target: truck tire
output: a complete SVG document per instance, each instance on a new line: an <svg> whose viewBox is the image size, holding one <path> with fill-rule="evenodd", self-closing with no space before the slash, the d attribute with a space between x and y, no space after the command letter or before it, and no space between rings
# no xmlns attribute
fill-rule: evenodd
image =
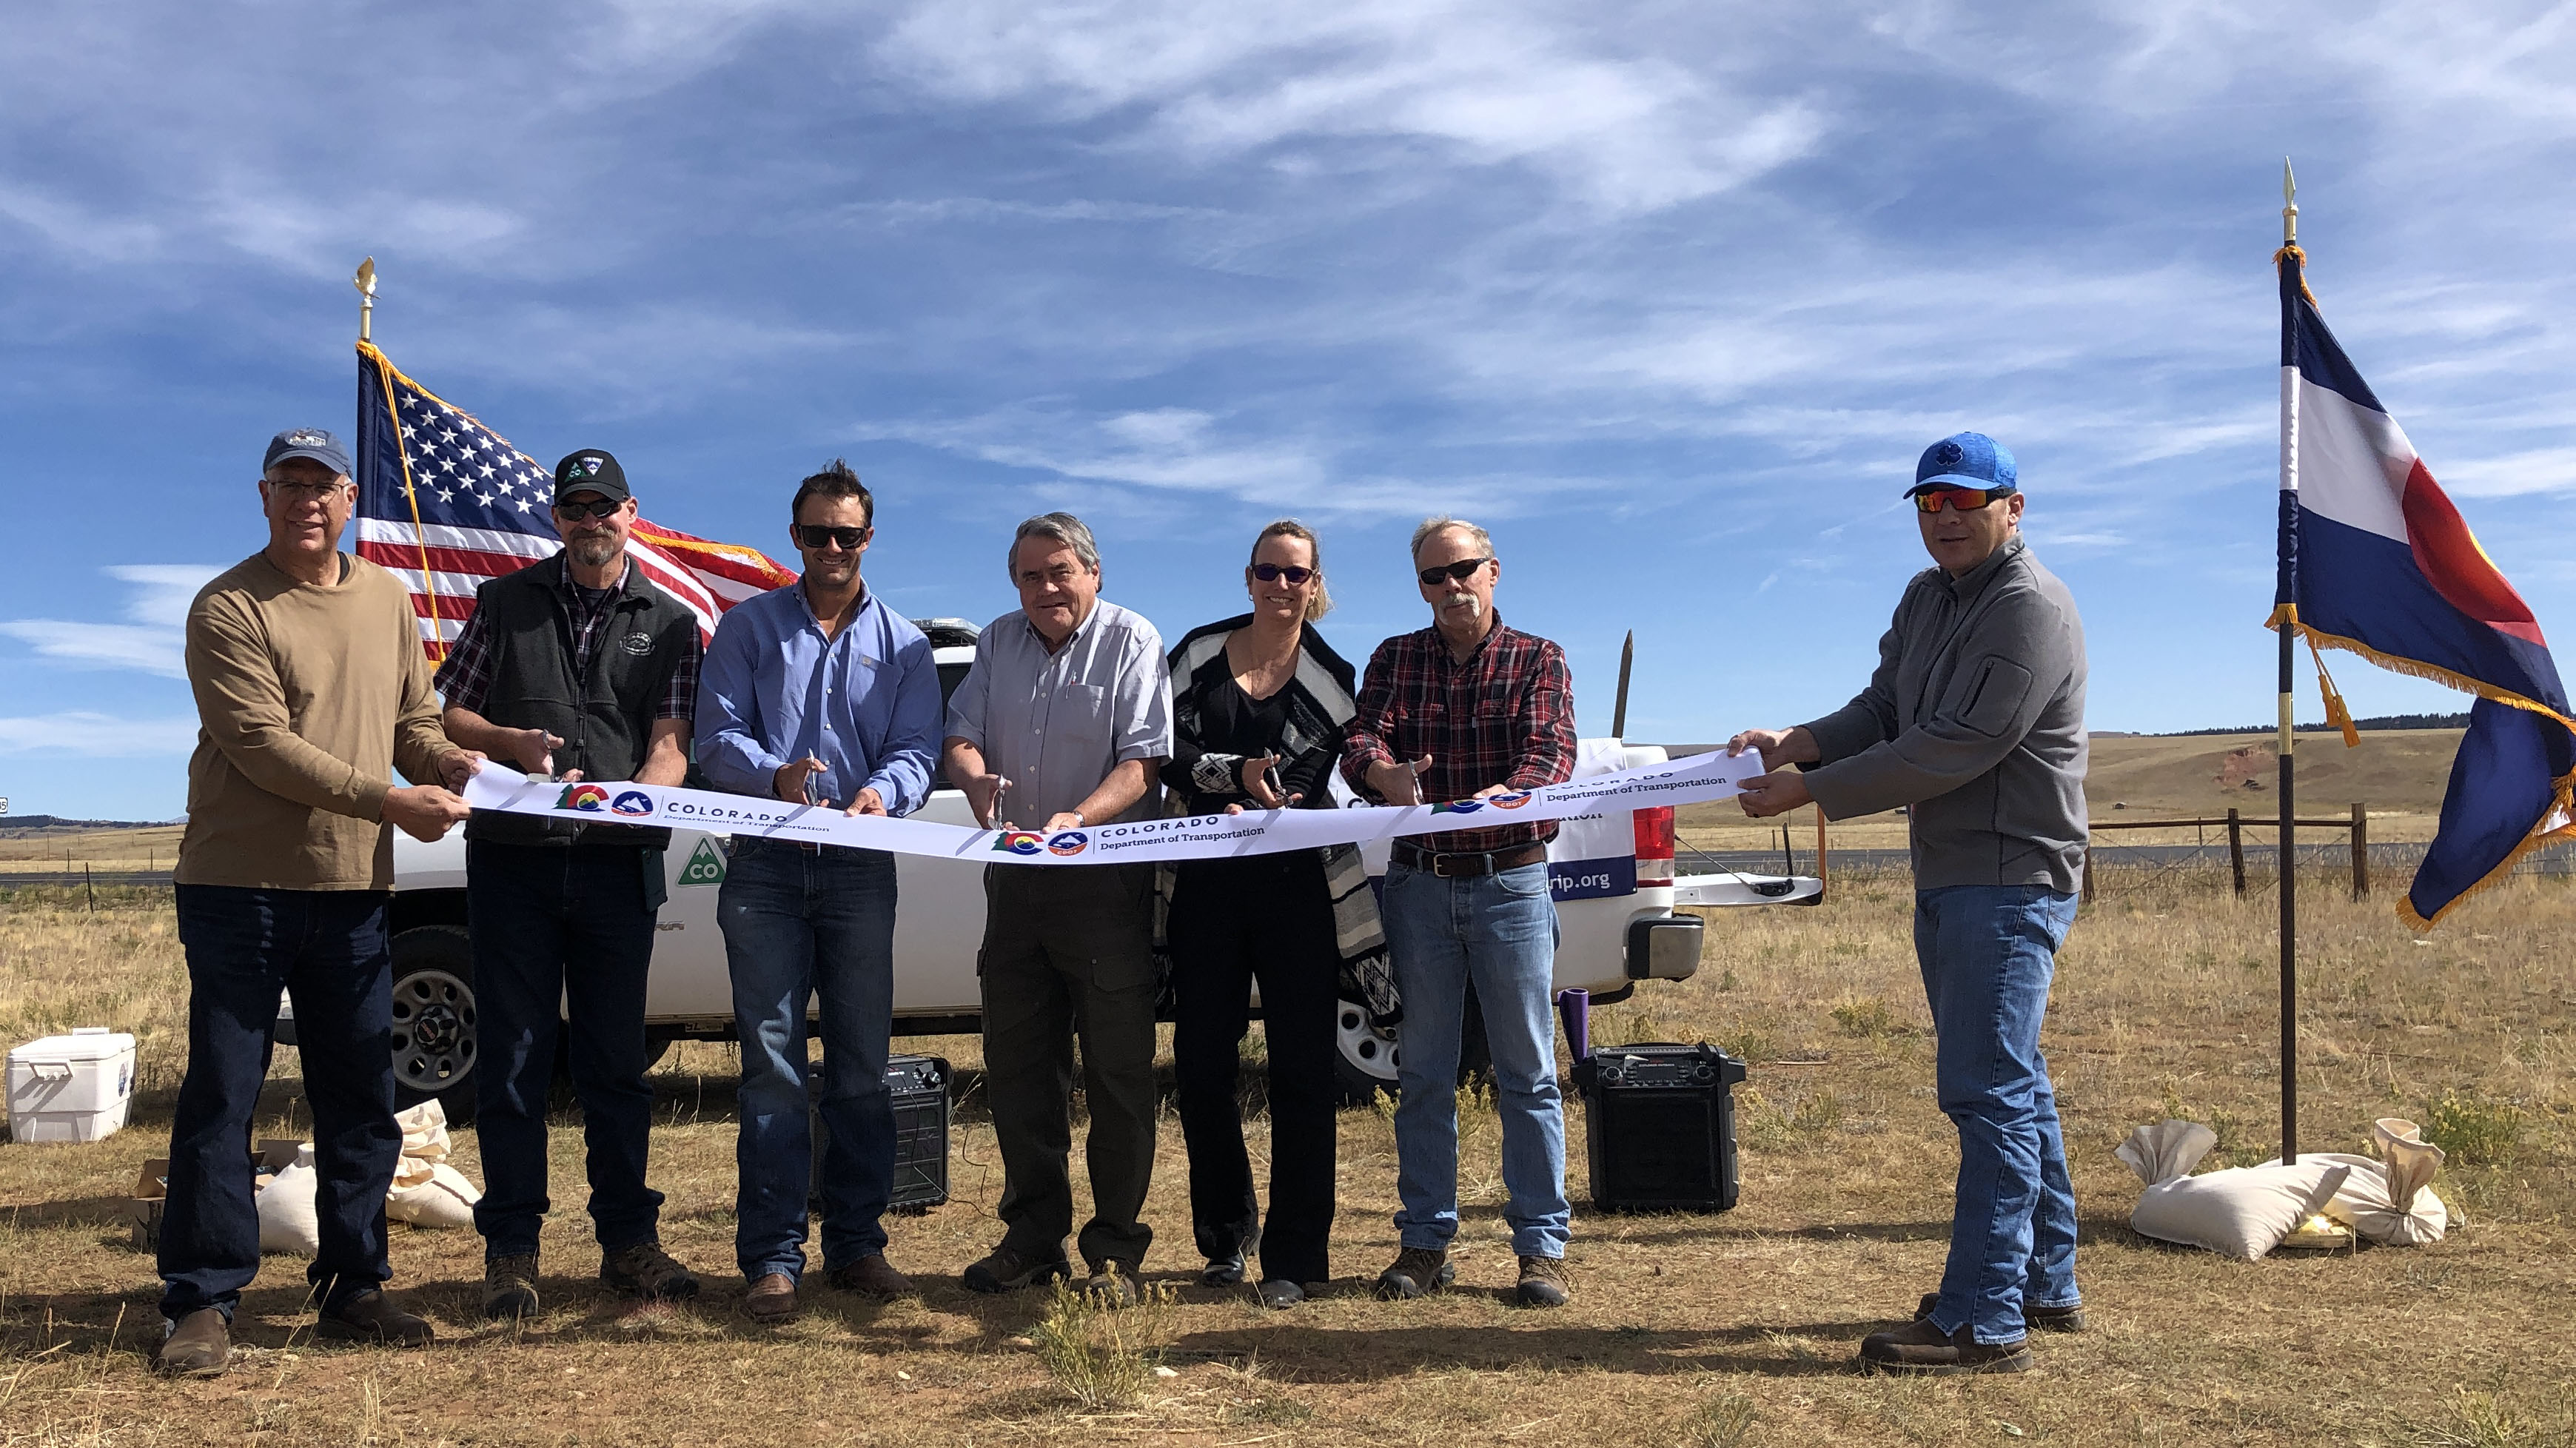
<svg viewBox="0 0 2576 1448"><path fill-rule="evenodd" d="M467 931L457 925L428 925L401 932L392 943L394 1064L396 1109L406 1109L428 1099L439 1099L450 1124L471 1122L476 1104L473 1068L477 1052L476 1009L473 982L473 956Z"/></svg>
<svg viewBox="0 0 2576 1448"><path fill-rule="evenodd" d="M1391 1097L1396 1094L1397 1041L1395 1031L1374 1026L1366 1010L1356 1002L1337 1002L1335 1074L1339 1103L1343 1108L1370 1105L1381 1089Z"/></svg>

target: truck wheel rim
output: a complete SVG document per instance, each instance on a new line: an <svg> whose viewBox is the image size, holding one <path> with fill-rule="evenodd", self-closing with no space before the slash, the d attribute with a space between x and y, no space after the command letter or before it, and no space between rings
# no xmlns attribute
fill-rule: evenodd
<svg viewBox="0 0 2576 1448"><path fill-rule="evenodd" d="M395 983L393 991L393 1063L399 1085L422 1094L439 1094L461 1083L471 1072L476 1053L475 1004L471 986L457 976L437 968L413 972Z"/></svg>
<svg viewBox="0 0 2576 1448"><path fill-rule="evenodd" d="M1399 1057L1397 1035L1393 1030L1374 1026L1365 1011L1355 1004L1342 1002L1336 1016L1336 1041L1344 1060L1358 1070L1391 1086L1396 1082Z"/></svg>

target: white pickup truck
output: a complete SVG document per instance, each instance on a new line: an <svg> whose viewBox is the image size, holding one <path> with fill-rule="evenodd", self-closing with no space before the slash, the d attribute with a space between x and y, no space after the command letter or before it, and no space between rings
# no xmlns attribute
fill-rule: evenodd
<svg viewBox="0 0 2576 1448"><path fill-rule="evenodd" d="M1673 812L1669 807L1569 818L1550 850L1551 883L1562 929L1554 973L1558 989L1585 988L1596 1002L1624 1000L1641 980L1686 978L1699 968L1703 920L1675 913ZM391 908L398 1105L438 1095L454 1120L471 1116L476 1045L473 961L467 937L466 854L462 830L429 845L396 833L396 891ZM980 1029L980 994L975 965L986 910L979 863L901 855L895 958L895 1031L898 1036L974 1033ZM729 974L715 907L727 860L715 836L680 828L666 853L668 894L648 982L646 1025L657 1051L676 1039L733 1040ZM1375 1026L1359 1004L1342 1004L1337 1064L1345 1094L1355 1100L1395 1084L1396 1032ZM1815 880L1731 875L1699 882L1689 897L1699 904L1814 903ZM953 690L971 662L976 628L957 619L920 620L933 646L944 694ZM1663 762L1661 749L1593 738L1581 742L1577 776ZM941 780L918 818L972 825L963 794ZM1373 876L1386 870L1386 844L1367 852Z"/></svg>

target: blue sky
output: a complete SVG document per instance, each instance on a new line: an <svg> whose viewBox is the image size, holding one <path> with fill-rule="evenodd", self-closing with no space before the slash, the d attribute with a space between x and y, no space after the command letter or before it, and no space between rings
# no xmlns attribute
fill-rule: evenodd
<svg viewBox="0 0 2576 1448"><path fill-rule="evenodd" d="M178 625L196 582L259 546L252 479L269 433L295 423L352 428L355 263L372 253L384 274L375 335L399 365L539 456L613 448L656 521L784 553L785 498L803 472L846 454L880 495L871 581L908 612L988 618L1011 607L1000 556L1017 517L1069 506L1100 532L1109 594L1178 633L1233 609L1248 536L1281 512L1318 526L1341 608L1324 627L1347 655L1423 621L1402 541L1426 511L1467 513L1497 535L1504 617L1568 645L1586 733L1606 732L1622 631L1639 641L1630 737L1693 741L1821 713L1862 683L1901 582L1925 561L1898 496L1923 445L1963 426L1995 433L2020 455L2035 548L2073 587L2089 626L2094 727L2151 731L2267 719L2278 371L2272 272L2281 156L2297 157L2312 281L2338 334L2549 629L2576 631L2576 340L2570 337L2571 12L2534 6L1455 4L950 1L934 4L33 4L14 7L0 74L0 535L0 789L14 813L165 818L181 809L193 711L178 666ZM2458 707L2454 695L2345 661L2336 675L2359 713Z"/></svg>

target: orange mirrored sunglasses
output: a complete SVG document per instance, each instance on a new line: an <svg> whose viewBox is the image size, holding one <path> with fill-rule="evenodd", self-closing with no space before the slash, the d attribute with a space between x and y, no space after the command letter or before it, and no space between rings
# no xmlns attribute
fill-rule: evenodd
<svg viewBox="0 0 2576 1448"><path fill-rule="evenodd" d="M1972 511L1984 508L1993 502L2018 490L2011 488L1979 489L1959 488L1937 488L1914 494L1913 499L1918 511L1927 514L1937 513L1946 505L1957 511Z"/></svg>

